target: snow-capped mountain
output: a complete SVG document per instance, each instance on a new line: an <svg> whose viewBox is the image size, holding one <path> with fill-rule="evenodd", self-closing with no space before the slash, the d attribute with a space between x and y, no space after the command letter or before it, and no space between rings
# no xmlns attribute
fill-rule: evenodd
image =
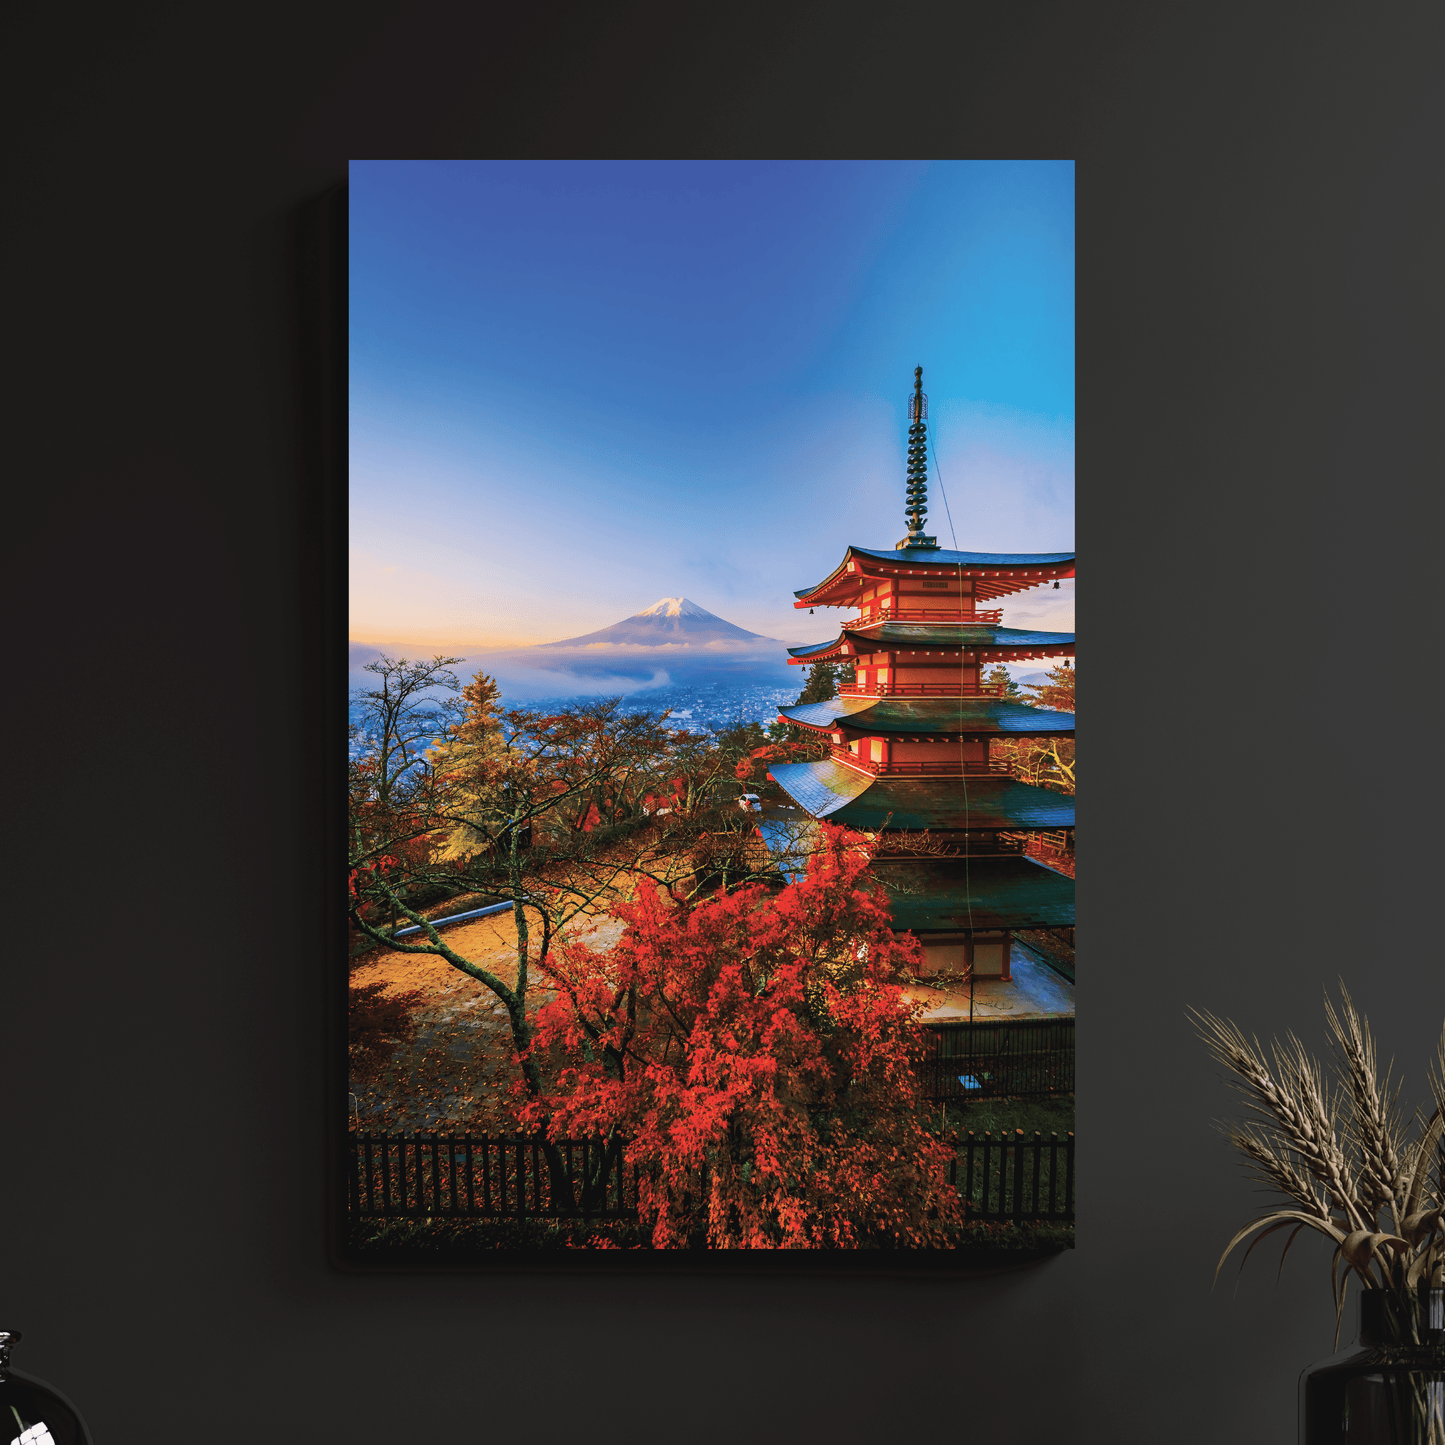
<svg viewBox="0 0 1445 1445"><path fill-rule="evenodd" d="M645 609L609 627L587 634L541 645L545 647L579 647L625 645L650 647L667 646L704 646L721 643L767 642L774 641L730 623L685 597L664 597Z"/></svg>

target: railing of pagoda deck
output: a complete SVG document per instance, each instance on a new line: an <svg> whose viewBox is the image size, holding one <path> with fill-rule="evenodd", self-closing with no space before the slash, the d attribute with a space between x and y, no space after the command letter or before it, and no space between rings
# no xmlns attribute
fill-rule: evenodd
<svg viewBox="0 0 1445 1445"><path fill-rule="evenodd" d="M1042 830L1030 832L1007 832L998 834L1000 840L1016 841L1023 852L1030 853L1053 852L1065 855L1069 850L1070 836L1068 830Z"/></svg>
<svg viewBox="0 0 1445 1445"><path fill-rule="evenodd" d="M1005 685L1001 683L962 684L958 682L948 683L872 683L861 685L854 683L841 685L838 689L839 696L903 696L1004 697Z"/></svg>
<svg viewBox="0 0 1445 1445"><path fill-rule="evenodd" d="M841 622L842 629L855 628L887 622L955 623L979 626L1000 626L1002 619L1002 609L979 610L972 613L962 613L957 609L896 609L885 607Z"/></svg>
<svg viewBox="0 0 1445 1445"><path fill-rule="evenodd" d="M874 775L903 776L958 777L989 776L1012 776L1014 772L1013 764L1005 760L953 760L944 762L922 761L896 761L887 763L863 758L852 752L845 746L836 746L831 749L831 757Z"/></svg>

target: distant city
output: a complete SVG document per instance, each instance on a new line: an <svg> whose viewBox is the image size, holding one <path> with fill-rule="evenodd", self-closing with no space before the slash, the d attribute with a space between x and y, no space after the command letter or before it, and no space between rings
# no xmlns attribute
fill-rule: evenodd
<svg viewBox="0 0 1445 1445"><path fill-rule="evenodd" d="M549 644L458 659L457 674L465 679L481 664L500 683L502 706L554 712L595 703L616 681L631 689L621 693L624 714L671 712L669 722L675 729L715 735L739 724L756 723L765 728L777 720L778 708L794 704L807 682L809 669L786 667L786 646L736 626L685 597L663 597L651 606L607 628ZM350 720L364 725L367 711L357 695L371 686L361 661L370 650L353 644ZM1044 671L1024 673L1008 668L1017 683L1045 682ZM662 685L638 687L650 677L668 679ZM590 689L559 695L561 685Z"/></svg>
<svg viewBox="0 0 1445 1445"><path fill-rule="evenodd" d="M790 689L755 683L704 683L649 689L628 694L622 698L621 711L627 714L671 710L670 725L687 731L717 733L739 723L756 722L765 727L776 720L779 707L794 704L803 684L801 676L797 687ZM536 705L551 709L594 702L596 697L579 696L574 698L549 699Z"/></svg>
<svg viewBox="0 0 1445 1445"><path fill-rule="evenodd" d="M768 684L731 682L693 683L631 692L622 698L621 710L624 714L659 713L671 709L670 724L678 729L716 734L740 723L756 722L765 728L776 720L779 707L795 704L807 677L801 668L796 688L782 688ZM535 708L551 712L596 703L597 694L527 699L502 695L502 706ZM1019 683L1043 683L1048 676L1044 671L1015 675ZM353 698L348 711L352 722L362 722L362 709Z"/></svg>

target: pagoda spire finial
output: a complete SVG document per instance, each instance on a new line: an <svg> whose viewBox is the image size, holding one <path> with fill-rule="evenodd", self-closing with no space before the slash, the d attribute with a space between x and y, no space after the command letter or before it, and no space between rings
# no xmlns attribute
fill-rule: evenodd
<svg viewBox="0 0 1445 1445"><path fill-rule="evenodd" d="M910 418L905 511L908 534L896 544L896 550L915 549L937 550L937 538L923 534L927 510L927 398L922 389L922 365L915 367L915 382L913 394L908 398L908 413Z"/></svg>

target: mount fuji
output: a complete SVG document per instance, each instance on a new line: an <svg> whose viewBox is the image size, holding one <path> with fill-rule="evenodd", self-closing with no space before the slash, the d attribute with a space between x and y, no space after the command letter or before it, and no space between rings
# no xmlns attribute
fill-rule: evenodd
<svg viewBox="0 0 1445 1445"><path fill-rule="evenodd" d="M769 643L780 646L776 641L736 626L685 597L664 597L649 607L608 627L583 635L541 645L550 648L626 646L657 647L685 647Z"/></svg>
<svg viewBox="0 0 1445 1445"><path fill-rule="evenodd" d="M525 701L554 697L631 694L638 691L711 685L727 693L752 687L795 690L800 685L798 671L787 666L786 644L735 625L689 599L666 596L641 611L597 631L544 644L504 649L447 649L467 653L454 671L464 678L480 668L498 679L508 700ZM370 644L353 641L350 684L353 688L371 685L363 666L381 651ZM421 646L420 655L436 650Z"/></svg>

